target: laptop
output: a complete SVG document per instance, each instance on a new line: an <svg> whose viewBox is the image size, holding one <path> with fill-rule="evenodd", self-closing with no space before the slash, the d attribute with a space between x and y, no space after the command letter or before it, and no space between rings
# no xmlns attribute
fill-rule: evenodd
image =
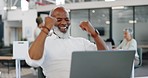
<svg viewBox="0 0 148 78"><path fill-rule="evenodd" d="M70 74L70 78L130 78L131 76L132 68L135 52L134 50L115 50L117 51L113 50L102 50L100 51L81 51L73 52L72 55L71 67Z"/></svg>

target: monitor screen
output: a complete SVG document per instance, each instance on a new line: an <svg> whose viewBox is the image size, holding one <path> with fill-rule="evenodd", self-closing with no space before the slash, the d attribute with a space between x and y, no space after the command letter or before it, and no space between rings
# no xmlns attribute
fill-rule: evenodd
<svg viewBox="0 0 148 78"><path fill-rule="evenodd" d="M97 29L102 37L103 36L105 35L105 28L103 27L95 27L95 29Z"/></svg>

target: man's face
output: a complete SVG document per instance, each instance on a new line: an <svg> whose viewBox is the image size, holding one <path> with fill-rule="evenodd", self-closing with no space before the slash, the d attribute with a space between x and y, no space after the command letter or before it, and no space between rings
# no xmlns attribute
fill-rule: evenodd
<svg viewBox="0 0 148 78"><path fill-rule="evenodd" d="M56 21L55 26L57 26L59 30L63 33L66 33L70 25L70 20L68 14L65 10L61 9L57 9L53 12L52 16L56 18L57 19L57 23Z"/></svg>

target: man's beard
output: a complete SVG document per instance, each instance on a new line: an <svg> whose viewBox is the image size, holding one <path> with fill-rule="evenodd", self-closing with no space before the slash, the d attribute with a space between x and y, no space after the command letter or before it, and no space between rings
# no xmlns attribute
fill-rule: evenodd
<svg viewBox="0 0 148 78"><path fill-rule="evenodd" d="M53 29L53 33L59 37L60 38L64 39L69 38L69 34L68 31L69 33L69 28L66 28L67 31L65 33L60 31L60 29L56 26L54 26Z"/></svg>

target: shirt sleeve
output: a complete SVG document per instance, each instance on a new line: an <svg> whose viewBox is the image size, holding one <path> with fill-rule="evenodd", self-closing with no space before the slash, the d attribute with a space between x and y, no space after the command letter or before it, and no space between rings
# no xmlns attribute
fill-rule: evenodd
<svg viewBox="0 0 148 78"><path fill-rule="evenodd" d="M136 40L133 39L130 43L128 49L129 50L137 50L137 44Z"/></svg>
<svg viewBox="0 0 148 78"><path fill-rule="evenodd" d="M135 53L135 57L138 58L139 56L137 52L137 43L135 39L132 39L132 40L128 48L128 50L135 50L136 52Z"/></svg>
<svg viewBox="0 0 148 78"><path fill-rule="evenodd" d="M124 42L125 44L125 38L119 45L116 49L122 49Z"/></svg>
<svg viewBox="0 0 148 78"><path fill-rule="evenodd" d="M83 39L83 43L84 43L85 50L93 50L97 51L97 48L95 44L86 39Z"/></svg>
<svg viewBox="0 0 148 78"><path fill-rule="evenodd" d="M38 67L42 65L43 62L45 57L44 58L46 51L44 51L42 58L38 60L34 60L30 58L29 53L30 52L27 52L27 56L26 56L25 60L27 64L34 67Z"/></svg>

